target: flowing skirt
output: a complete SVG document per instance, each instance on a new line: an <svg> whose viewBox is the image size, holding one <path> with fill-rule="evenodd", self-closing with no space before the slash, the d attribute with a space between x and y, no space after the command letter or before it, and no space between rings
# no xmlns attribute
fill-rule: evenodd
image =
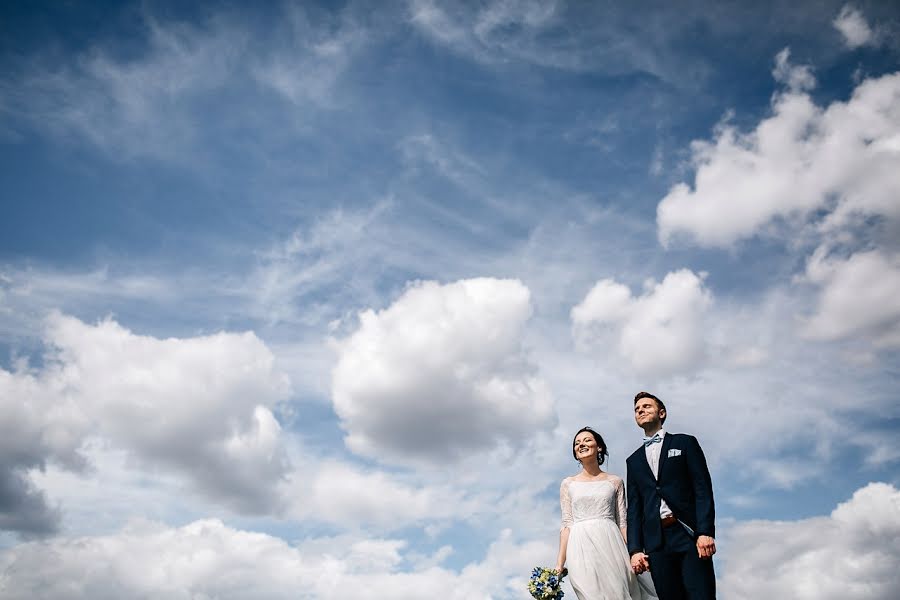
<svg viewBox="0 0 900 600"><path fill-rule="evenodd" d="M570 528L566 555L569 574L567 578L579 600L655 600L657 596L648 572L639 577L634 574L631 568L629 555L618 526L611 519L599 518L576 522Z"/></svg>

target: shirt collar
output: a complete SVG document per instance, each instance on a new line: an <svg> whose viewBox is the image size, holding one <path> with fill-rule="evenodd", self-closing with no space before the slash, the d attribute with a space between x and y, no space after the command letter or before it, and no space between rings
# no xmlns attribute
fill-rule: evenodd
<svg viewBox="0 0 900 600"><path fill-rule="evenodd" d="M664 428L660 428L660 430L655 434L653 435L659 435L660 439L664 438L664 437L666 434ZM644 436L645 439L648 436Z"/></svg>

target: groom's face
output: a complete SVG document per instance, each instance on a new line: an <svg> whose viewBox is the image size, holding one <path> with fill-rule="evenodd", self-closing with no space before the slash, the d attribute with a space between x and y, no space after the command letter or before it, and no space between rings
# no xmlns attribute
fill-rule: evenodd
<svg viewBox="0 0 900 600"><path fill-rule="evenodd" d="M635 419L638 426L642 428L659 425L662 418L666 412L660 410L656 402L651 398L641 398L635 404Z"/></svg>

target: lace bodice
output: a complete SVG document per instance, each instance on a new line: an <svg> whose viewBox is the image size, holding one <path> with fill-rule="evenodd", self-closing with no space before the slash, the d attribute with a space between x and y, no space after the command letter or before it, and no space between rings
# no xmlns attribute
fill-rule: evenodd
<svg viewBox="0 0 900 600"><path fill-rule="evenodd" d="M616 476L607 474L606 478L593 481L578 481L571 477L563 480L560 487L560 501L562 516L562 528L570 527L575 523L585 520L601 518L610 519L621 528L625 528L626 520L625 489L623 480Z"/></svg>

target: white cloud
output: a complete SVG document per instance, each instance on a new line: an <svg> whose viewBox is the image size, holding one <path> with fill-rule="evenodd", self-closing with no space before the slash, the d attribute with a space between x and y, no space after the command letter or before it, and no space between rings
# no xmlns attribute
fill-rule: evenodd
<svg viewBox="0 0 900 600"><path fill-rule="evenodd" d="M266 489L283 475L285 467L279 440L280 428L270 409L289 392L286 379L273 370L273 355L253 333L222 333L196 338L163 340L133 334L110 319L91 326L70 317L55 315L49 319L48 342L56 348L57 369L51 371L98 423L101 433L149 462L173 467L187 474L207 492L246 510L263 509L271 502Z"/></svg>
<svg viewBox="0 0 900 600"><path fill-rule="evenodd" d="M633 297L629 288L611 279L600 280L590 291L582 302L571 310L573 333L579 344L589 347L600 346L608 352L607 340L635 371L644 374L666 375L695 369L703 363L707 350L704 321L708 309L713 301L711 292L703 285L704 274L698 275L686 269L667 274L661 283L650 281L646 283L644 295Z"/></svg>
<svg viewBox="0 0 900 600"><path fill-rule="evenodd" d="M190 148L198 129L190 107L197 97L221 89L241 52L243 41L237 32L221 29L203 32L184 26L164 27L149 17L146 21L148 51L146 55L134 60L125 61L99 46L63 67L37 62L30 65L12 92L11 110L58 135L81 137L119 157L150 156L160 158L183 156L178 150Z"/></svg>
<svg viewBox="0 0 900 600"><path fill-rule="evenodd" d="M672 51L681 46L685 30L694 27L698 20L708 20L710 15L707 9L697 10L686 6L676 14L661 11L639 14L611 5L593 3L575 4L550 0L492 0L487 2L450 4L433 0L408 0L408 20L412 27L433 43L458 55L496 69L525 64L579 72L593 72L617 74L638 73L658 78L679 86L702 80L710 69L694 55L688 61L682 52ZM578 22L577 28L569 25L574 21Z"/></svg>
<svg viewBox="0 0 900 600"><path fill-rule="evenodd" d="M774 95L772 115L762 120L752 132L742 133L726 123L720 127L713 142L695 141L692 146L696 170L694 186L679 182L661 201L657 210L658 239L665 245L686 237L703 246L729 247L741 240L762 234L784 239L791 250L818 248L807 261L806 275L794 279L819 287L815 311L801 327L808 337L827 340L861 337L876 348L900 345L896 292L898 285L897 249L892 234L900 225L900 108L900 72L861 82L847 102L837 101L822 109L804 91L814 83L808 68L789 65L787 50L777 56L775 74L789 89ZM838 253L847 258L833 258Z"/></svg>
<svg viewBox="0 0 900 600"><path fill-rule="evenodd" d="M729 553L719 588L722 596L736 600L767 598L791 598L799 600L863 600L900 597L900 575L894 567L900 559L900 491L888 484L873 483L858 490L849 501L841 504L827 517L820 517L791 522L777 521L753 521L740 524L727 534L723 542Z"/></svg>
<svg viewBox="0 0 900 600"><path fill-rule="evenodd" d="M840 339L863 333L879 347L900 347L900 255L887 253L878 249L856 253L844 258L829 257L825 248L821 246L810 258L806 267L805 280L823 287L816 311L805 323L805 333L812 338L830 340Z"/></svg>
<svg viewBox="0 0 900 600"><path fill-rule="evenodd" d="M168 281L152 275L144 274L111 274L109 267L105 266L91 271L74 273L70 272L39 270L32 268L23 270L6 267L0 278L10 296L19 296L24 298L30 303L41 302L48 296L58 300L61 297L81 297L101 295L121 297L129 300L148 299L158 302L172 297L174 293L173 287Z"/></svg>
<svg viewBox="0 0 900 600"><path fill-rule="evenodd" d="M128 272L116 272L107 266L77 271L4 264L0 266L0 333L9 339L35 339L43 328L45 316L54 309L72 312L104 313L110 312L110 306L125 306L147 302L157 306L184 300L178 293L184 291L186 281L174 282L161 277L132 269Z"/></svg>
<svg viewBox="0 0 900 600"><path fill-rule="evenodd" d="M307 226L297 229L286 239L280 240L269 249L259 253L259 262L237 291L250 303L249 311L256 317L273 325L283 322L297 324L320 324L341 316L343 307L331 297L334 288L352 286L358 290L366 287L366 275L372 273L366 267L371 259L372 239L379 227L384 225L380 220L390 208L390 201L381 201L359 212L337 208L316 219Z"/></svg>
<svg viewBox="0 0 900 600"><path fill-rule="evenodd" d="M390 531L413 525L465 517L479 509L478 503L465 497L460 486L423 486L420 480L406 481L383 471L364 471L350 465L333 461L324 461L313 473L295 472L283 493L290 505L286 512L292 517L300 520L330 523L345 528L363 526L370 530Z"/></svg>
<svg viewBox="0 0 900 600"><path fill-rule="evenodd" d="M529 290L518 281L481 278L441 285L435 282L413 283L393 305L379 312L367 310L359 314L359 328L351 335L334 343L340 357L332 375L333 403L347 433L346 443L355 452L380 459L404 462L452 462L473 452L487 450L536 432L552 430L556 423L553 401L548 388L529 361L522 346L523 329L532 312Z"/></svg>
<svg viewBox="0 0 900 600"><path fill-rule="evenodd" d="M411 0L410 5L410 22L420 31L435 41L476 60L487 63L501 62L510 56L542 64L553 64L563 60L562 56L537 51L533 38L554 23L557 11L557 2L540 2L532 0L510 0L487 3L472 11L460 5L449 7L432 0Z"/></svg>
<svg viewBox="0 0 900 600"><path fill-rule="evenodd" d="M0 368L0 529L17 532L23 535L41 535L53 532L59 526L60 512L48 503L45 493L34 485L28 473L35 469L45 469L48 462L52 461L72 470L83 470L86 465L84 457L79 451L82 438L89 426L88 420L77 403L64 395L65 385L60 381L46 382L28 372L26 365L20 363L12 373Z"/></svg>
<svg viewBox="0 0 900 600"><path fill-rule="evenodd" d="M526 598L525 581L536 556L551 556L554 551L551 543L537 543L514 539L507 530L490 545L482 562L469 564L458 572L430 564L414 571L402 571L407 543L400 540L350 537L309 539L294 547L272 536L233 529L216 520L201 520L176 529L149 522L135 522L115 535L64 539L19 545L0 554L0 593L4 598L38 600L100 600L125 597L160 598L212 597L227 600L258 598L309 598L328 600L351 597L365 600L386 598L415 599L434 597L462 600L475 597ZM430 562L440 562L450 549L441 547Z"/></svg>
<svg viewBox="0 0 900 600"><path fill-rule="evenodd" d="M773 97L773 115L761 121L754 131L742 133L726 123L719 128L713 141L694 141L691 148L696 172L693 186L681 182L673 187L657 206L658 239L666 246L682 234L701 245L727 247L781 222L804 225L820 211L829 213L822 225L829 231L846 226L856 215L881 216L896 220L900 215L900 172L896 168L900 151L900 73L861 82L848 102L835 102L823 110L801 89L808 86L807 73L782 64L783 55L779 55L780 67L776 69L792 88Z"/></svg>
<svg viewBox="0 0 900 600"><path fill-rule="evenodd" d="M340 22L332 26L312 23L306 13L293 4L287 7L288 34L286 40L276 53L261 60L252 67L253 76L261 83L271 88L295 104L306 106L310 104L331 107L336 99L332 93L341 75L367 41L367 31L352 22L350 11L342 11Z"/></svg>
<svg viewBox="0 0 900 600"><path fill-rule="evenodd" d="M540 528L542 521L554 506L535 502L535 495L543 491L545 481L557 478L560 459L566 456L554 442L552 453L546 453L546 443L510 457L477 456L472 463L456 465L454 469L419 471L389 471L340 460L346 454L340 434L333 436L331 449L325 453L303 444L300 436L284 433L291 468L277 485L267 489L281 509L274 515L241 516L242 522L281 528L286 518L298 527L340 532L390 533L412 529L425 531L431 540L463 522L471 528L513 526L521 536ZM29 473L32 484L49 499L63 501L61 529L70 536L114 531L131 518L139 517L179 524L191 519L211 517L233 518L234 514L220 499L210 495L186 494L184 472L174 469L139 469L133 453L98 437L88 437L80 448L91 470L74 473L49 460L45 471ZM526 469L534 476L524 484L516 474ZM28 516L20 510L14 515ZM498 468L501 463L509 472Z"/></svg>
<svg viewBox="0 0 900 600"><path fill-rule="evenodd" d="M270 411L278 401L285 399L289 390L287 380L273 369L273 356L255 335L222 333L198 338L162 340L134 334L108 319L93 326L57 313L47 318L46 343L49 349L41 368L30 370L25 366L11 373L0 369L0 429L8 434L3 436L4 505L20 498L17 515L32 515L45 504L40 492L28 486L27 470L43 467L48 460L69 469L83 469L87 463L80 451L87 435L97 435L128 451L139 464L171 470L186 478L192 486L217 501L242 511L265 511L275 509L274 488L287 470L278 423ZM16 526L15 515L3 517L7 527L23 531L27 523Z"/></svg>
<svg viewBox="0 0 900 600"><path fill-rule="evenodd" d="M484 167L471 157L447 145L429 133L405 137L398 145L406 163L414 167L420 163L427 164L442 176L446 178L464 190L477 192L479 184L483 184L486 173Z"/></svg>
<svg viewBox="0 0 900 600"><path fill-rule="evenodd" d="M268 105L266 113L276 115L278 126L297 122L306 111L335 105L332 90L367 38L364 30L353 23L350 11L342 11L343 21L331 28L329 23L312 23L304 10L291 5L276 20L281 26L266 29L260 37L237 16L223 11L196 25L162 21L145 12L138 28L146 37L142 53L124 58L108 40L98 39L90 49L61 64L50 52L16 65L16 74L2 88L5 99L0 111L24 121L59 138L85 140L117 159L152 158L194 166L205 164L208 152L199 149L220 144L219 137L233 135L232 124L236 122L264 131L259 114L260 103L273 99L259 96L259 88L273 92L279 101ZM204 126L220 110L229 117L215 120L215 127ZM280 101L283 97L291 102L290 108ZM294 110L300 104L305 112Z"/></svg>
<svg viewBox="0 0 900 600"><path fill-rule="evenodd" d="M876 38L875 34L860 11L848 4L843 7L838 15L833 22L834 27L842 34L845 45L850 49L854 49L874 43Z"/></svg>
<svg viewBox="0 0 900 600"><path fill-rule="evenodd" d="M786 47L776 55L776 61L772 73L775 80L784 84L792 91L798 92L814 88L816 83L811 67L807 65L795 65L790 62L790 50Z"/></svg>

